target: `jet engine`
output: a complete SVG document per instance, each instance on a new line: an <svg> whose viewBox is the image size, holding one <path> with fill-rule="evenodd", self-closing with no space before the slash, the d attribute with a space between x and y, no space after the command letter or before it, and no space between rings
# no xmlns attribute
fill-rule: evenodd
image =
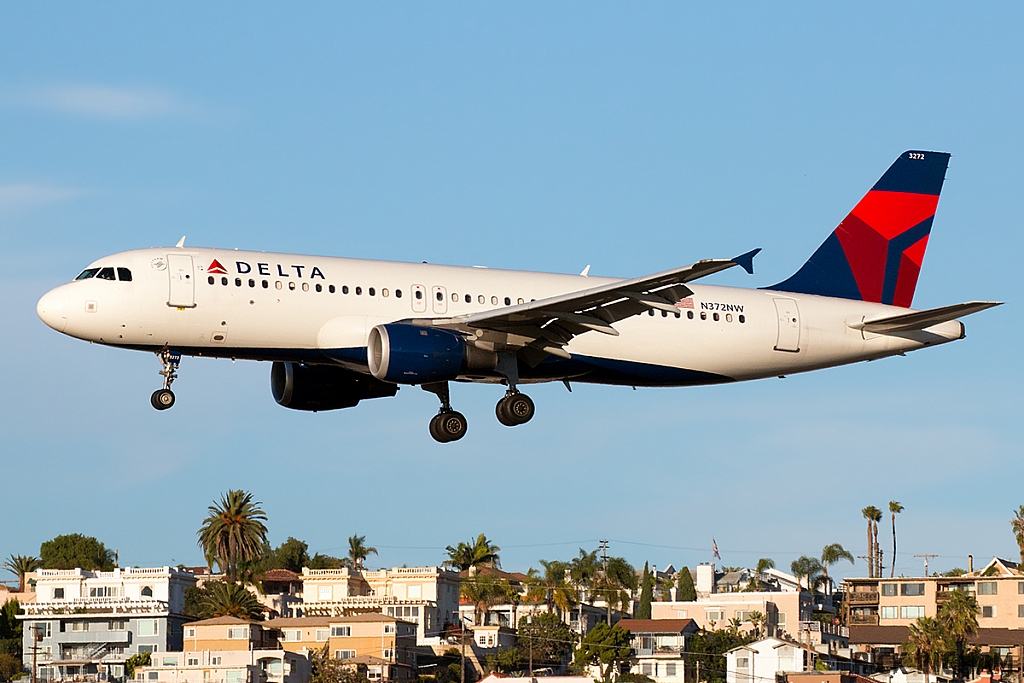
<svg viewBox="0 0 1024 683"><path fill-rule="evenodd" d="M273 362L271 374L271 387L273 396L278 405L297 410L314 411L331 410L352 407L364 399L395 396L398 388L395 384L386 383L367 375L336 366L320 365L306 365L290 362Z"/></svg>
<svg viewBox="0 0 1024 683"><path fill-rule="evenodd" d="M496 353L479 349L465 341L460 334L447 330L396 323L378 325L371 329L368 340L368 365L373 376L379 380L404 384L419 384L452 380L465 373L487 373L494 370L497 363Z"/></svg>

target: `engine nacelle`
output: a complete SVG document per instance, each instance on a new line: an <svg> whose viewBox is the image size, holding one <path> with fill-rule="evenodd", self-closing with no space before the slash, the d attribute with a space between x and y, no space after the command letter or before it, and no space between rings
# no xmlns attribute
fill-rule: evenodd
<svg viewBox="0 0 1024 683"><path fill-rule="evenodd" d="M368 342L368 365L373 376L379 380L405 384L418 384L452 380L465 372L488 372L493 370L497 362L496 354L478 349L466 343L460 335L448 330L396 323L376 325L370 332Z"/></svg>
<svg viewBox="0 0 1024 683"><path fill-rule="evenodd" d="M273 397L278 404L291 409L310 411L331 410L352 407L364 399L395 396L398 386L380 381L367 375L336 366L320 365L302 365L290 362L273 362L271 374L271 386Z"/></svg>

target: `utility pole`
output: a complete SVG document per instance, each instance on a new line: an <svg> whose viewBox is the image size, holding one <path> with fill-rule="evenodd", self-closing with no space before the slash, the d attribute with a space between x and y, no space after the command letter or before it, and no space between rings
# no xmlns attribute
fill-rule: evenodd
<svg viewBox="0 0 1024 683"><path fill-rule="evenodd" d="M466 659L465 658L465 619L460 616L461 638L461 664L460 671L461 683L465 683L466 679L465 670Z"/></svg>
<svg viewBox="0 0 1024 683"><path fill-rule="evenodd" d="M869 576L866 578L873 578L874 571L873 570L872 557L863 555L858 555L856 559L863 559L868 562L869 568Z"/></svg>
<svg viewBox="0 0 1024 683"><path fill-rule="evenodd" d="M33 625L32 646L32 664L31 683L36 683L37 679L37 656L39 648L38 643L42 641L43 637L39 629L39 625Z"/></svg>
<svg viewBox="0 0 1024 683"><path fill-rule="evenodd" d="M914 557L923 559L924 567L924 573L925 577L928 577L928 569L929 559L939 557L935 554L926 554L915 554Z"/></svg>
<svg viewBox="0 0 1024 683"><path fill-rule="evenodd" d="M602 539L600 542L600 548L602 552L602 559L603 571L607 574L607 562L608 558L607 554L608 548L608 540Z"/></svg>
<svg viewBox="0 0 1024 683"><path fill-rule="evenodd" d="M529 627L529 675L532 679L533 675L533 641L534 635L532 627L532 614L527 616L527 622Z"/></svg>

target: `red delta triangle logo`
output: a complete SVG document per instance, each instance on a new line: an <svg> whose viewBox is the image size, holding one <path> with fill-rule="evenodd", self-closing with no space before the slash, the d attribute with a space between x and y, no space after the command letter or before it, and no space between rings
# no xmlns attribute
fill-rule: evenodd
<svg viewBox="0 0 1024 683"><path fill-rule="evenodd" d="M224 267L218 260L214 259L210 264L207 269L207 273L226 274L228 273Z"/></svg>

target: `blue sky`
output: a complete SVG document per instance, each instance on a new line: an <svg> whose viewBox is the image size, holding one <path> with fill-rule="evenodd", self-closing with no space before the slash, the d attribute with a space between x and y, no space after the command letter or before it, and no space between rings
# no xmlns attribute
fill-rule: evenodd
<svg viewBox="0 0 1024 683"><path fill-rule="evenodd" d="M502 547L505 567L521 570L612 538L611 553L663 567L707 561L713 536L730 566L772 556L781 567L834 541L864 554L863 506L901 500L899 574L920 572L914 553L937 553L932 569L964 566L967 557L1016 556L1008 519L1023 502L1020 323L1024 49L1018 35L1024 9L1010 4L891 3L682 6L676 3L495 3L68 5L8 2L0 6L0 382L0 555L38 552L39 543L61 532L96 535L131 565L202 562L194 537L208 504L229 487L250 489L267 509L272 543L296 535L318 551L342 553L349 534L366 534L381 566L438 563L445 546L484 532ZM902 150L948 150L953 154L914 305L925 308L974 299L1000 299L1009 305L969 318L967 340L902 358L735 386L664 390L552 385L532 388L539 414L528 426L510 430L495 422L493 387L455 386L452 399L471 424L464 441L441 446L426 435L436 399L413 387L351 410L313 415L287 411L272 402L267 364L184 359L174 410L159 414L148 405L159 364L147 354L91 346L48 330L34 315L37 298L102 254L173 243L185 233L189 244L539 270L632 276L763 246L754 277L729 271L711 281L740 286L770 285L792 274ZM836 573L863 574L864 562Z"/></svg>

